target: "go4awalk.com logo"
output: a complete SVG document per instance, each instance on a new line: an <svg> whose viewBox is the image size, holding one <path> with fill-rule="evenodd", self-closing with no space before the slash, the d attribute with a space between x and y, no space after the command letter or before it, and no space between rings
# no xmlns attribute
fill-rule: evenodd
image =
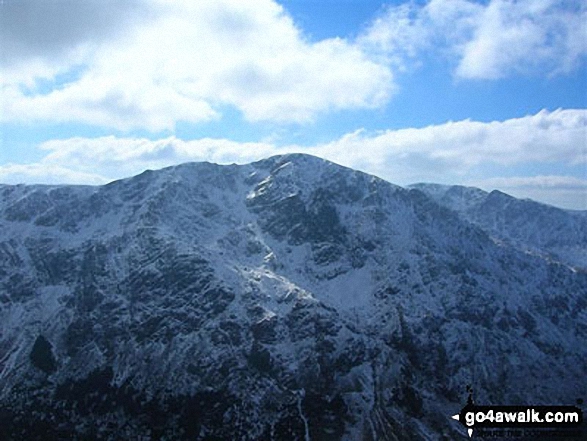
<svg viewBox="0 0 587 441"><path fill-rule="evenodd" d="M473 436L474 430L481 429L525 429L516 431L509 430L508 432L512 437L519 436L527 436L532 429L548 431L549 436L564 437L573 437L580 433L583 420L582 410L575 406L499 406L477 405L473 403L470 391L467 405L457 414L451 417L460 422L467 430L469 437ZM538 434L534 430L532 434Z"/></svg>

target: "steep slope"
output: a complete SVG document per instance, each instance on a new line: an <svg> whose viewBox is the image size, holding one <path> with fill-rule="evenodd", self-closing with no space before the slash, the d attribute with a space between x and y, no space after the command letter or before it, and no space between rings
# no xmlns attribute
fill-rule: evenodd
<svg viewBox="0 0 587 441"><path fill-rule="evenodd" d="M463 407L467 383L474 386L477 401L496 404L549 403L571 404L586 393L587 275L494 241L483 231L418 191L400 188L379 179L307 155L286 155L243 166L220 166L206 163L186 164L140 175L100 187L38 186L0 186L0 439L117 439L121 437L154 439L349 440L457 439L466 435L450 417Z"/></svg>
<svg viewBox="0 0 587 441"><path fill-rule="evenodd" d="M440 204L455 211L464 219L481 227L492 237L504 241L524 251L533 252L577 268L587 269L587 217L585 212L579 211L564 210L528 199L521 200L496 190L489 193L473 187L439 185L440 184L415 184L409 187L421 190Z"/></svg>

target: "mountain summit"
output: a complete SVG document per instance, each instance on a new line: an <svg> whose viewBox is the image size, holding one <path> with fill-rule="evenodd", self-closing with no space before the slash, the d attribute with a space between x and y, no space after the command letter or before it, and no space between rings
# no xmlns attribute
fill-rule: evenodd
<svg viewBox="0 0 587 441"><path fill-rule="evenodd" d="M462 427L450 418L465 404L467 384L473 387L478 404L574 404L577 398L587 396L587 275L566 262L518 246L526 238L518 235L517 242L501 240L482 222L465 219L463 211L420 190L398 187L378 178L307 155L284 155L245 165L185 164L143 174L102 186L0 186L0 439L25 439L356 440L469 439Z"/></svg>

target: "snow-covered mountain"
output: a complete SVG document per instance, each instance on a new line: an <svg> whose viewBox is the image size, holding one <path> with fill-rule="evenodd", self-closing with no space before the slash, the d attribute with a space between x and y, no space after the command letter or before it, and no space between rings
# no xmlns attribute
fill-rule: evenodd
<svg viewBox="0 0 587 441"><path fill-rule="evenodd" d="M285 155L242 166L192 163L150 172L103 186L0 186L0 439L410 440L415 439L448 440L468 438L460 425L449 417L460 410L466 399L465 385L473 385L477 402L489 404L574 404L577 398L587 396L587 274L499 240L418 190L401 188L380 179L308 155Z"/></svg>
<svg viewBox="0 0 587 441"><path fill-rule="evenodd" d="M587 269L587 212L560 209L528 199L518 199L497 190L488 192L472 187L431 184L415 184L409 187L422 191L442 205L456 211L462 218L479 226L496 239L504 241L524 251L532 252L583 270Z"/></svg>

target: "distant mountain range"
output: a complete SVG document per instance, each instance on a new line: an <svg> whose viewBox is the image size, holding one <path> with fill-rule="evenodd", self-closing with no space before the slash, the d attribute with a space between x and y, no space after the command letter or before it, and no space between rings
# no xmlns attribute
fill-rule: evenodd
<svg viewBox="0 0 587 441"><path fill-rule="evenodd" d="M575 404L575 399L587 397L587 231L586 216L495 192L422 184L407 189L309 155L277 156L247 165L185 164L143 174L102 186L0 186L0 439L17 440L29 439L350 440L444 440L469 439L462 426L450 418L465 405L467 384L472 386L478 404Z"/></svg>
<svg viewBox="0 0 587 441"><path fill-rule="evenodd" d="M524 251L537 253L547 258L578 268L587 269L587 212L561 209L528 199L520 200L497 190L489 193L474 187L450 186L435 184L414 184L408 188L421 190L441 205L457 212L461 218L480 227L492 237L505 242Z"/></svg>

